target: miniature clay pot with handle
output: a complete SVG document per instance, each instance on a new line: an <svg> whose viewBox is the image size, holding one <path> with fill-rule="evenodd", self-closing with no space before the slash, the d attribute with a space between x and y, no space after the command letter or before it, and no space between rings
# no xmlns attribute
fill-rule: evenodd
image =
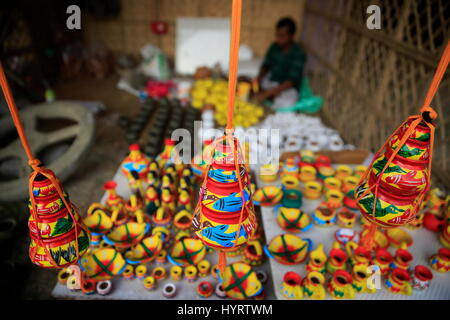
<svg viewBox="0 0 450 320"><path fill-rule="evenodd" d="M421 265L417 265L412 273L413 283L413 289L422 291L428 289L429 286L432 279L433 279L433 275L430 269L425 266Z"/></svg>
<svg viewBox="0 0 450 320"><path fill-rule="evenodd" d="M375 286L371 287L369 287L368 282L368 278L370 275L368 272L368 265L362 264L358 264L353 267L352 273L353 277L353 281L352 285L356 292L359 293L373 293L377 292Z"/></svg>
<svg viewBox="0 0 450 320"><path fill-rule="evenodd" d="M281 290L281 294L286 298L292 300L299 300L303 298L302 280L300 276L296 273L291 271L289 272L288 272L284 275L280 290Z"/></svg>
<svg viewBox="0 0 450 320"><path fill-rule="evenodd" d="M450 249L446 248L440 248L437 254L434 255L430 257L429 262L432 268L437 271L440 272L446 273L446 272L450 271Z"/></svg>
<svg viewBox="0 0 450 320"><path fill-rule="evenodd" d="M335 299L353 299L355 296L355 290L352 285L353 280L351 274L344 270L336 270L333 274L332 278L328 281L327 290L331 296Z"/></svg>
<svg viewBox="0 0 450 320"><path fill-rule="evenodd" d="M317 248L311 251L309 255L309 260L307 266L306 264L306 269L308 272L312 272L316 271L317 272L323 273L326 271L326 267L327 257L323 249L323 245L321 242L317 247Z"/></svg>
<svg viewBox="0 0 450 320"><path fill-rule="evenodd" d="M344 270L346 267L346 263L348 259L348 256L346 252L340 248L339 244L335 241L332 248L329 253L329 257L326 264L326 268L328 272L332 274L336 272L334 271L340 270Z"/></svg>
<svg viewBox="0 0 450 320"><path fill-rule="evenodd" d="M406 270L399 268L394 268L385 281L385 284L387 288L391 293L408 295L412 295L412 287L410 283L411 279L410 275Z"/></svg>
<svg viewBox="0 0 450 320"><path fill-rule="evenodd" d="M305 297L316 300L324 300L326 296L326 292L324 287L325 281L325 277L321 272L313 271L308 273L304 280L303 285L303 293Z"/></svg>
<svg viewBox="0 0 450 320"><path fill-rule="evenodd" d="M391 263L392 263L394 258L392 256L388 250L380 248L379 247L376 251L375 255L374 264L378 266L380 270L381 275L385 275L389 272Z"/></svg>

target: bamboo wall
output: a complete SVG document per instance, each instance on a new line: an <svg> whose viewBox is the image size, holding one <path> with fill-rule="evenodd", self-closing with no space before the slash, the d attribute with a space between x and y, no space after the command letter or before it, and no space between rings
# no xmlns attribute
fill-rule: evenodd
<svg viewBox="0 0 450 320"><path fill-rule="evenodd" d="M175 25L177 17L231 17L231 0L121 0L122 11L119 17L112 20L100 21L87 15L83 17L82 27L86 38L90 43L101 43L116 52L125 53L138 53L141 47L148 43L155 44L161 48L173 59L175 52ZM279 18L289 16L296 21L300 34L304 4L304 0L243 0L241 42L250 45L257 56L263 56L268 47L274 38L274 27ZM159 36L152 33L149 25L152 20L161 20L169 23L169 34Z"/></svg>
<svg viewBox="0 0 450 320"><path fill-rule="evenodd" d="M384 1L362 0L306 0L303 31L301 39L308 53L308 71L311 75L311 85L316 92L324 96L323 116L340 132L347 141L363 148L369 148L376 151L393 131L410 115L418 113L446 43L450 38L450 0L398 0ZM436 132L435 151L433 159L434 183L450 187L450 74L448 70L431 106L439 113ZM380 30L369 30L366 26L366 7L371 4L378 4L381 9L382 24Z"/></svg>

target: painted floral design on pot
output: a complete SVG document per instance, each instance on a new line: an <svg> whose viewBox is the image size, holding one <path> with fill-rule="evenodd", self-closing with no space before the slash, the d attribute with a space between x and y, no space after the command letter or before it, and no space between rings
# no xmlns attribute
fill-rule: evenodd
<svg viewBox="0 0 450 320"><path fill-rule="evenodd" d="M412 295L412 287L410 283L411 279L410 274L405 270L400 268L396 268L391 271L388 277L385 281L385 285L391 293L408 295Z"/></svg>
<svg viewBox="0 0 450 320"><path fill-rule="evenodd" d="M301 276L294 272L290 271L285 274L283 278L283 281L280 288L282 296L286 298L286 299L295 300L299 300L303 298L302 280Z"/></svg>
<svg viewBox="0 0 450 320"><path fill-rule="evenodd" d="M351 274L344 270L336 270L333 274L332 278L328 281L327 290L332 297L336 299L353 299L355 296L355 290L352 285L353 280Z"/></svg>

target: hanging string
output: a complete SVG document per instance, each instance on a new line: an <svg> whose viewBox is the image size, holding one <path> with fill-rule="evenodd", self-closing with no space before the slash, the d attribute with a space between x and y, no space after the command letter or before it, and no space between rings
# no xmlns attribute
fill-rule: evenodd
<svg viewBox="0 0 450 320"><path fill-rule="evenodd" d="M36 231L37 239L35 239L37 245L43 247L46 257L54 267L60 267L53 258L43 240L39 231L39 218L37 214L36 204L33 193L33 183L37 176L40 175L45 176L52 183L63 202L74 224L76 246L75 244L77 261L80 257L78 243L79 226L88 234L88 230L77 220L73 214L73 205L69 205L59 181L49 170L41 166L41 162L36 158L35 158L31 149L17 108L12 94L8 84L2 64L0 62L0 85L1 87L19 137L28 159L28 163L32 168L34 172L29 177L29 196L31 204L31 208L30 212L36 224L37 233Z"/></svg>
<svg viewBox="0 0 450 320"><path fill-rule="evenodd" d="M229 68L228 85L228 103L227 122L226 131L232 133L234 129L233 128L233 123L234 105L236 90L238 59L240 36L241 14L242 4L242 0L233 0L232 5L231 31Z"/></svg>

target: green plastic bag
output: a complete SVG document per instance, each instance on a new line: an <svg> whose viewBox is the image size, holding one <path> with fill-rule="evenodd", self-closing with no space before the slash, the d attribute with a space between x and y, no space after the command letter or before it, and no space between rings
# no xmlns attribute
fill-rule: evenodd
<svg viewBox="0 0 450 320"><path fill-rule="evenodd" d="M296 112L296 111L304 113L314 113L318 112L321 108L323 104L323 97L314 95L309 85L309 80L305 77L302 82L299 93L300 99L297 103L290 107L280 108L275 111L278 112Z"/></svg>

